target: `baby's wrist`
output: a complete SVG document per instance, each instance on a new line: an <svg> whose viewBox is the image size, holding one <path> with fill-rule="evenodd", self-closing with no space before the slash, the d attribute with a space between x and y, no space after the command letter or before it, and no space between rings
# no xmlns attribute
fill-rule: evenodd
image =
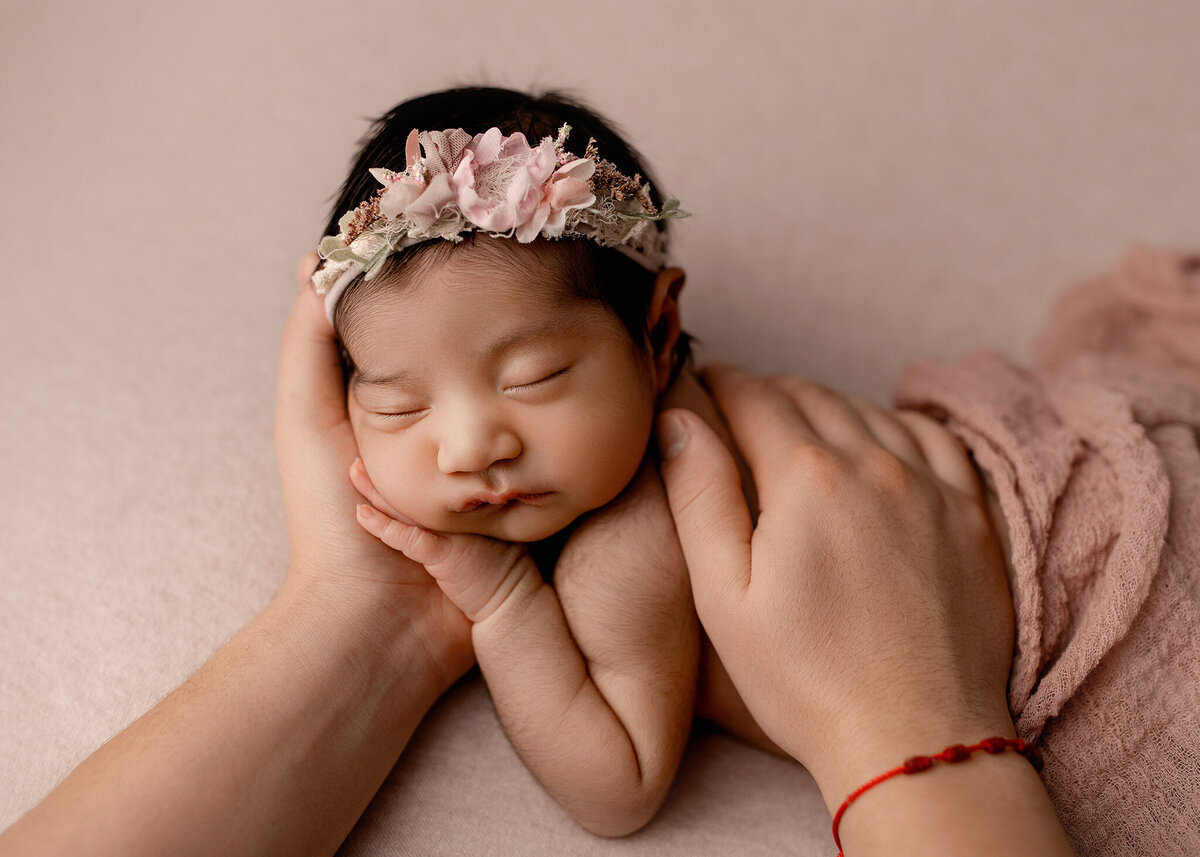
<svg viewBox="0 0 1200 857"><path fill-rule="evenodd" d="M536 563L527 550L523 550L522 556L517 560L491 597L478 609L467 614L477 628L481 625L495 625L518 619L523 609L531 604L544 583Z"/></svg>

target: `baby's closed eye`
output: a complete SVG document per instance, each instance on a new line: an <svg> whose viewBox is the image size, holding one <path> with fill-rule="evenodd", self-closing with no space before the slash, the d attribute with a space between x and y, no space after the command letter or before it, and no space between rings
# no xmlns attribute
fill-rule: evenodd
<svg viewBox="0 0 1200 857"><path fill-rule="evenodd" d="M506 392L522 392L532 390L562 378L571 370L572 366L566 366L537 377L533 380L522 383L508 385L504 388Z"/></svg>
<svg viewBox="0 0 1200 857"><path fill-rule="evenodd" d="M401 419L414 418L427 412L430 409L426 407L413 408L393 410L381 410L371 411L374 415L388 419L392 419L396 420Z"/></svg>

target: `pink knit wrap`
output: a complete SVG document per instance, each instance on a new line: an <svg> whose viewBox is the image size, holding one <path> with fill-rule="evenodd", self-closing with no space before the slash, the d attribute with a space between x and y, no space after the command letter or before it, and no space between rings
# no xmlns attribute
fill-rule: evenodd
<svg viewBox="0 0 1200 857"><path fill-rule="evenodd" d="M1112 270L1067 290L1052 311L1031 370L1020 369L998 354L980 352L952 366L920 361L907 369L896 387L897 405L921 409L940 418L969 446L1000 500L1011 534L1016 641L1008 701L1020 736L1036 742L1046 757L1043 779L1076 846L1085 855L1200 853L1200 255L1135 245Z"/></svg>

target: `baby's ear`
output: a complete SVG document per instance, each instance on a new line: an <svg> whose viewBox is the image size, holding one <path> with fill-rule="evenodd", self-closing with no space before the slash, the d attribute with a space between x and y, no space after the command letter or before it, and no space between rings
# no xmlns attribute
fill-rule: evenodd
<svg viewBox="0 0 1200 857"><path fill-rule="evenodd" d="M654 285L654 291L648 308L646 324L652 349L658 392L664 392L672 374L675 347L681 332L681 318L679 308L679 296L685 284L685 271L669 266L658 273Z"/></svg>

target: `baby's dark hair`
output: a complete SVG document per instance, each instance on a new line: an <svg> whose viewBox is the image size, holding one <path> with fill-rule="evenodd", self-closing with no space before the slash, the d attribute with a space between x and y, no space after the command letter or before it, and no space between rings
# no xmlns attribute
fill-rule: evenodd
<svg viewBox="0 0 1200 857"><path fill-rule="evenodd" d="M340 216L376 195L380 184L368 172L377 166L403 172L406 165L406 141L410 131L462 128L469 133L481 133L494 126L507 136L521 131L533 146L545 137L555 138L563 123L572 126L565 148L583 158L589 139L594 139L600 157L612 163L624 175L640 174L650 185L652 201L660 210L664 201L660 188L636 150L621 137L613 124L576 98L555 90L536 95L495 87L464 87L432 93L403 102L376 120L360 143L359 151L334 206L324 234L337 234ZM579 237L551 240L568 285L579 297L600 302L612 310L622 322L637 347L652 333L645 326L656 275L619 251ZM377 277L365 283L360 275L344 292L335 311L334 326L341 340L359 305L403 277L405 270L429 254L447 254L457 245L444 241L428 241L390 255ZM675 348L674 363L677 370L690 361L690 338L682 333ZM343 345L342 358L347 380L354 369L350 356ZM652 224L666 236L667 220ZM474 242L480 233L466 234L465 242Z"/></svg>

